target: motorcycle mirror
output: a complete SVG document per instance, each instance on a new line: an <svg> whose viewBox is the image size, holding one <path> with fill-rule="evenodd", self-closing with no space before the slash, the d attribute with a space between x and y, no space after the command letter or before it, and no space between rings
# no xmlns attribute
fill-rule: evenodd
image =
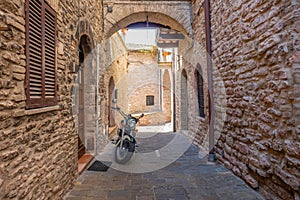
<svg viewBox="0 0 300 200"><path fill-rule="evenodd" d="M116 99L117 101L118 97L118 89L115 89L114 92L114 99Z"/></svg>
<svg viewBox="0 0 300 200"><path fill-rule="evenodd" d="M144 115L144 113L142 113L140 117L143 117Z"/></svg>
<svg viewBox="0 0 300 200"><path fill-rule="evenodd" d="M114 95L113 93L114 97L112 101L112 103L116 104L117 103L118 95L118 91L116 88L114 91Z"/></svg>

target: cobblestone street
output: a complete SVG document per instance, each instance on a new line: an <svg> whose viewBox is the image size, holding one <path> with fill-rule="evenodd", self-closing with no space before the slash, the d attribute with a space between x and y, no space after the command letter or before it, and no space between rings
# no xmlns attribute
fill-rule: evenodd
<svg viewBox="0 0 300 200"><path fill-rule="evenodd" d="M215 162L207 162L207 158L194 145L190 145L184 153L173 163L163 168L153 171L146 169L144 173L136 173L119 171L117 165L113 162L107 172L84 171L78 179L74 187L65 198L67 200L90 200L95 199L127 200L131 199L140 200L149 200L153 199L162 200L172 199L181 200L187 199L204 200L215 200L219 199L226 200L248 200L263 199L259 194L244 183L244 181L234 175L221 165ZM140 145L137 149L137 153L127 165L129 169L136 167L137 162L141 162L139 155L145 155L146 152L156 152L155 155L163 159L164 152L163 147L171 143L179 134L167 132L156 134L151 132L140 133L138 140ZM109 156L113 153L113 145L109 143L109 147L104 150L104 154L96 157L97 160L108 161ZM180 135L181 146L186 146L186 140ZM176 154L173 149L167 148L170 154ZM145 162L150 165L154 166L152 162ZM146 166L139 165L139 170ZM129 171L124 168L121 170ZM175 142L177 146L179 142ZM180 143L178 147L180 150Z"/></svg>

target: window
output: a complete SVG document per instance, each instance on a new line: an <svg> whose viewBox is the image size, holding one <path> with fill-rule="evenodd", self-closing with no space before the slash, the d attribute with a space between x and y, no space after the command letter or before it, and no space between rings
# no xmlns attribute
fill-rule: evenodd
<svg viewBox="0 0 300 200"><path fill-rule="evenodd" d="M204 99L203 78L201 74L200 75L201 69L200 64L198 67L197 65L196 78L197 83L198 97L198 104L199 116L204 118L205 117L204 106Z"/></svg>
<svg viewBox="0 0 300 200"><path fill-rule="evenodd" d="M27 0L26 3L26 78L25 82L26 100L26 108L36 108L56 105L57 101L56 96L56 46L56 14L53 9L48 6L43 0Z"/></svg>
<svg viewBox="0 0 300 200"><path fill-rule="evenodd" d="M146 104L147 106L151 106L154 105L154 96L153 95L150 95L146 96Z"/></svg>

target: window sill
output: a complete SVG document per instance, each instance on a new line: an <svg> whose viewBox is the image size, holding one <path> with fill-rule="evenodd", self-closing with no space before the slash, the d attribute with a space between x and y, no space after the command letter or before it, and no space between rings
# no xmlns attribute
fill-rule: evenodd
<svg viewBox="0 0 300 200"><path fill-rule="evenodd" d="M17 111L14 113L14 117L28 116L31 115L43 113L52 111L59 110L60 108L60 106L58 105L54 106L52 106L41 108L26 110Z"/></svg>

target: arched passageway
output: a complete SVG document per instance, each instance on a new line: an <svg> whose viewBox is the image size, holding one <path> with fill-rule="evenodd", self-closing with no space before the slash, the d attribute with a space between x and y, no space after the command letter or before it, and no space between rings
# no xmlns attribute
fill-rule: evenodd
<svg viewBox="0 0 300 200"><path fill-rule="evenodd" d="M88 62L85 61L87 57L91 51L91 47L89 43L89 39L87 35L83 35L80 39L79 48L78 46L80 68L78 74L78 85L79 89L78 98L79 99L78 104L78 158L82 157L85 154L86 150L85 138L85 134L86 126L85 128L86 122L85 124L86 119L85 110L85 91L86 93L85 86L85 78L87 69Z"/></svg>
<svg viewBox="0 0 300 200"><path fill-rule="evenodd" d="M190 19L191 5L187 2L179 2L175 5L170 6L167 2L159 2L155 7L144 2L117 2L113 4L107 1L104 1L104 33L104 37L111 41L112 36L121 29L120 34L121 37L125 38L127 28L134 24L143 23L147 25L151 24L159 24L165 28L168 27L175 32L175 37L186 38L190 35L192 35L192 29ZM176 108L174 103L176 98L175 89L175 66L177 61L175 59L178 54L178 50L173 49L178 49L179 39L177 38L176 45L171 51L172 58L167 68L168 68L160 78L160 84L164 85L159 95L154 95L154 103L160 104L160 108L150 110L152 115L155 111L157 114L156 120L148 120L150 114L146 115L139 123L146 125L145 121L151 121L152 124L157 122L162 123L170 122L174 123L179 120L176 118L180 116L180 110L177 117L175 113ZM128 56L129 60L127 67L127 71L131 66L131 60L133 60L133 65L139 65L137 60L129 58L132 56ZM148 114L150 108L156 108L155 105L151 106L147 105L144 100L140 100L139 103L145 104ZM137 108L137 103L128 102L128 111L132 110L132 107ZM116 57L112 56L108 60L106 66L111 66ZM159 54L157 54L157 63L159 66ZM133 112L138 113L137 109L133 109ZM134 4L135 10L130 9ZM110 82L106 82L107 86L109 86ZM107 126L110 127L110 119ZM140 57L139 62L143 62ZM147 75L145 79L150 78ZM114 51L114 47L110 47ZM180 91L177 92L180 96ZM129 100L133 98L128 97ZM113 42L109 43L113 45ZM122 92L120 89L120 95ZM121 103L120 99L118 103ZM155 98L160 98L156 100Z"/></svg>
<svg viewBox="0 0 300 200"><path fill-rule="evenodd" d="M121 28L123 28L133 23L147 21L164 25L169 27L180 32L185 35L192 36L191 15L191 6L190 2L186 1L177 2L176 4L171 4L166 1L157 1L153 3L138 1L117 1L113 3L107 0L103 0L103 4L106 9L104 9L104 34L106 38L108 38L117 31Z"/></svg>

